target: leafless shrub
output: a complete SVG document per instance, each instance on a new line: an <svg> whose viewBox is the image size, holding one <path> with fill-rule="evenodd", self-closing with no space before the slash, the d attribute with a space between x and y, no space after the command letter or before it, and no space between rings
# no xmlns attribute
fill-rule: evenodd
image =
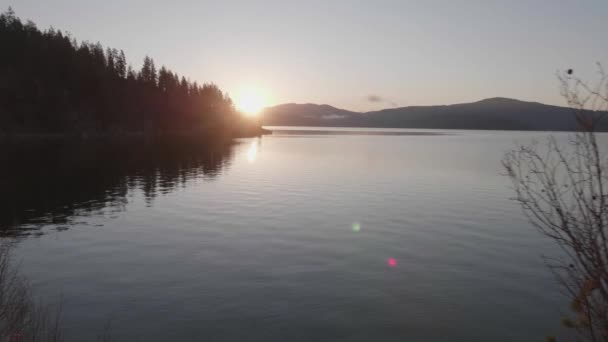
<svg viewBox="0 0 608 342"><path fill-rule="evenodd" d="M512 182L516 195L514 199L521 205L525 214L541 232L555 241L564 252L564 256L557 259L548 259L548 263L571 300L571 307L575 316L563 320L563 325L573 329L584 339L590 341L608 341L608 159L604 153L607 146L600 146L595 130L608 109L608 76L599 65L600 81L592 87L574 76L571 69L559 75L563 95L572 109L578 125L578 131L572 134L567 143L560 144L554 137L549 138L547 144L534 144L520 147L506 154L503 160L503 165Z"/></svg>
<svg viewBox="0 0 608 342"><path fill-rule="evenodd" d="M3 341L16 342L56 342L63 341L61 330L61 305L55 310L48 306L36 301L26 280L19 275L18 268L11 262L9 242L3 241L0 245L0 337Z"/></svg>

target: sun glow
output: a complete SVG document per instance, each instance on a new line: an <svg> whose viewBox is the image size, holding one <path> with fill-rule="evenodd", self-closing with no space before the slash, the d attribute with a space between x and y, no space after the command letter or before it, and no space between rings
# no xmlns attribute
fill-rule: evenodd
<svg viewBox="0 0 608 342"><path fill-rule="evenodd" d="M236 106L239 111L247 115L251 116L255 116L259 114L267 105L267 97L261 90L257 89L247 89L242 91L241 91L236 99Z"/></svg>
<svg viewBox="0 0 608 342"><path fill-rule="evenodd" d="M250 146L247 152L247 158L249 162L249 163L253 163L256 160L258 152L258 145L256 141L254 141Z"/></svg>

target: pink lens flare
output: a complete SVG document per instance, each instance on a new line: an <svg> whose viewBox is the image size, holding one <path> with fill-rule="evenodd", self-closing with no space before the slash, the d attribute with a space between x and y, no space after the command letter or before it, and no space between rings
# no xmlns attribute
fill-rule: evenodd
<svg viewBox="0 0 608 342"><path fill-rule="evenodd" d="M397 260L394 258L389 258L387 262L390 267L396 267L397 265Z"/></svg>

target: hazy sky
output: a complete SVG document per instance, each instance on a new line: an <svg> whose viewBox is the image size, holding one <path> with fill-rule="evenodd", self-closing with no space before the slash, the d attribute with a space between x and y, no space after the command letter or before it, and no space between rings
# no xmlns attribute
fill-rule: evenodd
<svg viewBox="0 0 608 342"><path fill-rule="evenodd" d="M163 64L199 82L214 82L233 95L245 88L258 88L268 94L270 105L288 102L307 103L326 103L343 108L363 111L395 106L459 103L500 96L562 105L555 73L558 69L573 68L584 77L591 79L595 74L595 63L599 61L608 66L608 0L532 0L358 1L306 0L255 1L201 0L184 1L40 0L0 0L1 8L12 6L20 18L33 20L41 28L53 27L71 32L79 40L100 41L103 45L124 49L129 60L138 68L146 53L154 58L158 66Z"/></svg>

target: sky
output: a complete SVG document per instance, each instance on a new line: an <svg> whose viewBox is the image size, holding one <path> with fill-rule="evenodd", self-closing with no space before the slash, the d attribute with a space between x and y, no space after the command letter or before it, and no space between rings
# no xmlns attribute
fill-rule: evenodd
<svg viewBox="0 0 608 342"><path fill-rule="evenodd" d="M158 66L165 65L177 72L199 82L214 82L233 96L252 90L265 96L267 106L283 103L323 103L350 110L366 111L399 106L448 104L470 102L497 96L560 105L566 104L560 95L556 71L571 68L581 77L591 82L597 78L597 61L608 67L608 45L606 39L608 28L608 0L444 0L409 1L405 0L346 1L334 0L281 1L179 0L168 1L152 0L0 0L0 9L13 8L19 17L32 20L42 29L51 27L69 32L80 41L85 40L124 50L133 67L139 67L145 55L151 55Z"/></svg>

